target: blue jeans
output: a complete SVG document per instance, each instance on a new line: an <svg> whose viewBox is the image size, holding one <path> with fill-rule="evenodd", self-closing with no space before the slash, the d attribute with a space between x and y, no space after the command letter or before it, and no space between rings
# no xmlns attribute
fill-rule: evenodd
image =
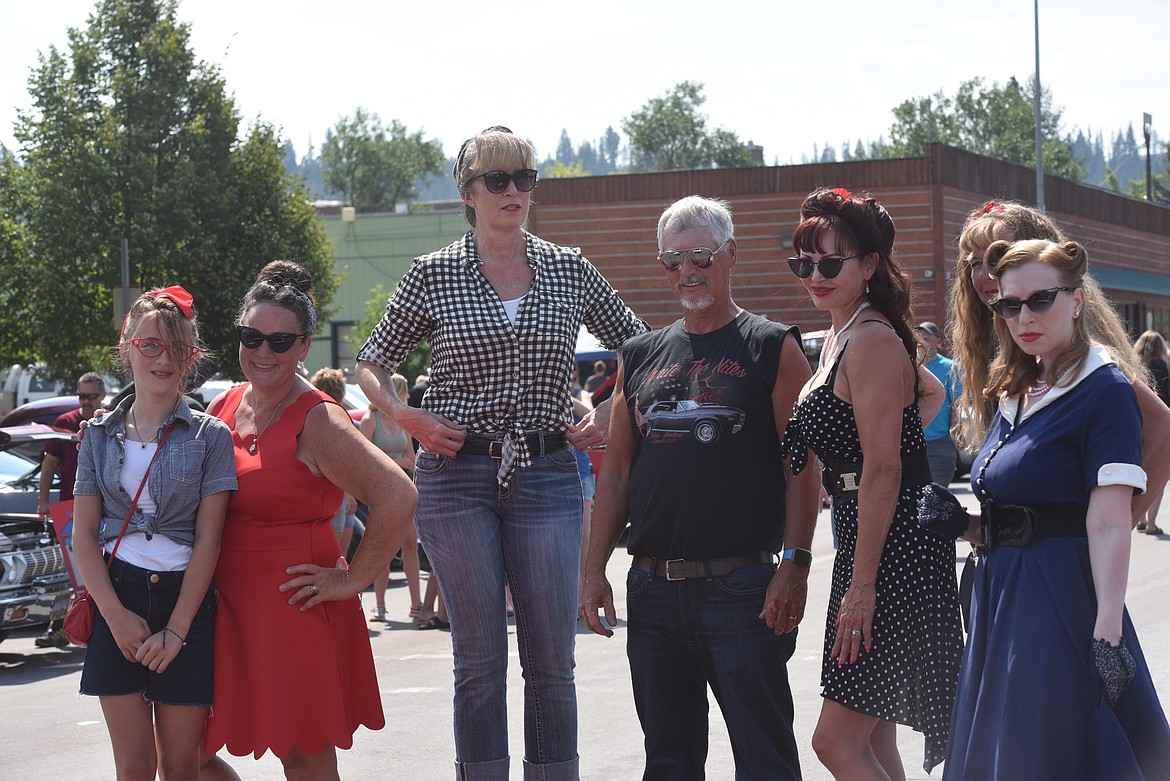
<svg viewBox="0 0 1170 781"><path fill-rule="evenodd" d="M765 564L741 568L722 578L671 581L631 568L627 580L628 641L627 646L636 707L645 736L646 764L643 781L703 779L708 743L708 684L714 693L726 722L736 767L735 779L800 779L799 758L792 727L794 708L785 665L795 649L796 630L778 637L759 617L774 566Z"/></svg>
<svg viewBox="0 0 1170 781"><path fill-rule="evenodd" d="M582 492L576 461L569 447L538 457L532 467L517 470L507 493L502 492L495 477L499 462L486 456L468 455L452 458L419 450L414 477L420 497L415 518L421 541L437 575L451 624L455 669L454 735L459 779L508 780L508 742L506 700L508 628L503 588L506 580L512 591L519 656L524 678L525 779L578 780L577 709L573 668L578 598L578 575L582 525Z"/></svg>

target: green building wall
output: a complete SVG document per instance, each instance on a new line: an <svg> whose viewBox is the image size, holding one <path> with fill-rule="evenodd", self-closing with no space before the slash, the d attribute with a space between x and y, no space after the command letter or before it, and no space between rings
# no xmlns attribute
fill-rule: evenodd
<svg viewBox="0 0 1170 781"><path fill-rule="evenodd" d="M350 330L353 324L362 318L374 290L380 285L387 295L391 294L415 257L440 249L463 236L470 227L458 210L406 213L358 214L352 222L345 222L339 215L325 215L321 218L333 250L335 267L342 279L336 295L312 344L305 366L310 375L322 367L333 367L352 372L355 354L360 345L351 345Z"/></svg>

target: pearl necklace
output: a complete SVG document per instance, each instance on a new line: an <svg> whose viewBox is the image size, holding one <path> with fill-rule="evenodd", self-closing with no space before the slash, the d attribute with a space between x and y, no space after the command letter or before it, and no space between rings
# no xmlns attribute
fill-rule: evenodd
<svg viewBox="0 0 1170 781"><path fill-rule="evenodd" d="M826 346L822 353L820 362L822 367L826 365L826 358L831 359L835 354L839 338L839 336L849 329L853 324L862 311L871 305L869 301L863 301L858 307L850 318L846 322L842 328L834 331L826 342Z"/></svg>
<svg viewBox="0 0 1170 781"><path fill-rule="evenodd" d="M1028 398L1036 398L1043 395L1049 391L1051 386L1044 379L1037 379L1029 388L1026 393Z"/></svg>
<svg viewBox="0 0 1170 781"><path fill-rule="evenodd" d="M250 455L255 455L258 449L259 440L262 434L269 426L279 412L284 403L296 389L295 384L294 387L276 406L272 414L263 427L256 430L252 443L248 446L248 451ZM255 394L253 390L253 400L255 403ZM252 411L255 412L255 406Z"/></svg>

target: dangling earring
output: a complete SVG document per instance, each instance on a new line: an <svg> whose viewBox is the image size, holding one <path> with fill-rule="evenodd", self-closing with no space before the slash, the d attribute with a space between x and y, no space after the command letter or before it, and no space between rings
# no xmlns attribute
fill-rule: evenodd
<svg viewBox="0 0 1170 781"><path fill-rule="evenodd" d="M865 293L867 296L870 292L869 279L867 278L865 282Z"/></svg>

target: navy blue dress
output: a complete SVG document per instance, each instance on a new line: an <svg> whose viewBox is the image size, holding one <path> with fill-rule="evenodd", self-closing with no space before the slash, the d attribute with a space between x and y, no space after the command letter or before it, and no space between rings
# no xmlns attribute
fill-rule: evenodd
<svg viewBox="0 0 1170 781"><path fill-rule="evenodd" d="M994 781L1050 779L1097 781L1170 779L1170 732L1129 614L1122 619L1125 642L1138 664L1137 675L1114 708L1108 704L1090 654L1097 609L1086 537L1048 537L1021 547L1001 547L980 557L975 576L970 629L961 672L943 778L947 781ZM1056 388L1013 428L1004 415L1014 418L1015 403L1006 402L997 413L972 473L975 496L1002 504L1084 503L1097 484L1140 484L1141 417L1131 385L1119 371L1090 354L1090 363L1072 389Z"/></svg>

